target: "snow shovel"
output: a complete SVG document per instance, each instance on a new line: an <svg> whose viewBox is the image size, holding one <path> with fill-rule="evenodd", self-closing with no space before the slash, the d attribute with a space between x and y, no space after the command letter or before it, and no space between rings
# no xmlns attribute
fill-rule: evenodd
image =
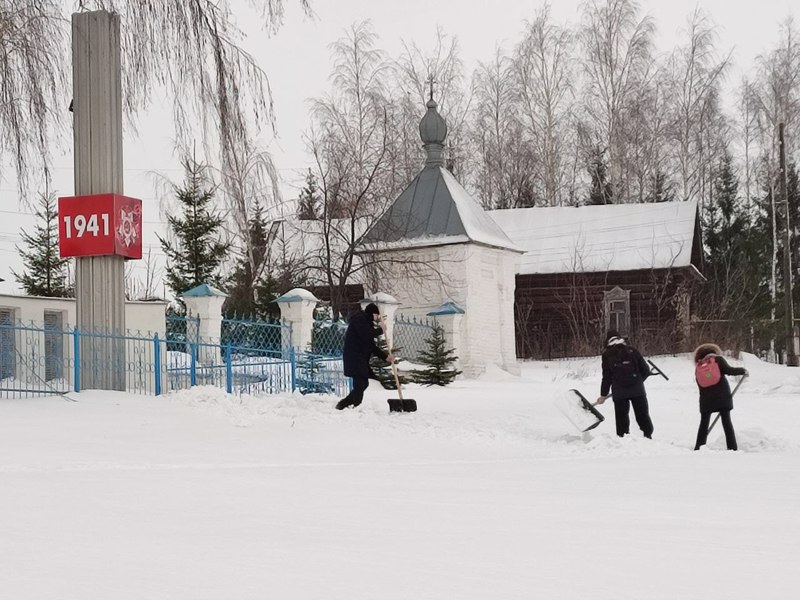
<svg viewBox="0 0 800 600"><path fill-rule="evenodd" d="M413 399L403 398L401 387L396 368L394 361L391 366L397 388L399 399L388 399L388 401L390 412L415 412L417 409L417 405L416 400Z"/></svg>
<svg viewBox="0 0 800 600"><path fill-rule="evenodd" d="M649 359L647 359L647 363L649 364L652 369L651 374L661 375L665 380L669 381L669 377L666 374Z"/></svg>
<svg viewBox="0 0 800 600"><path fill-rule="evenodd" d="M604 417L589 400L584 397L577 389L571 389L560 398L556 400L556 407L578 430L584 433L596 427L604 421Z"/></svg>
<svg viewBox="0 0 800 600"><path fill-rule="evenodd" d="M733 397L746 378L747 376L745 375L739 380L731 393L732 398ZM707 435L710 434L720 417L720 413L718 412L715 418L709 427L708 432L707 430Z"/></svg>

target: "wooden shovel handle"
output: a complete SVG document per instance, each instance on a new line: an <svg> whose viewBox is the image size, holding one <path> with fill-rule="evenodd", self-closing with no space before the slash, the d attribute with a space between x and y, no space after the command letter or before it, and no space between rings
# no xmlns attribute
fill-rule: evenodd
<svg viewBox="0 0 800 600"><path fill-rule="evenodd" d="M400 401L402 402L403 398L400 384L395 365L394 361L391 365L392 370L397 388L398 393Z"/></svg>

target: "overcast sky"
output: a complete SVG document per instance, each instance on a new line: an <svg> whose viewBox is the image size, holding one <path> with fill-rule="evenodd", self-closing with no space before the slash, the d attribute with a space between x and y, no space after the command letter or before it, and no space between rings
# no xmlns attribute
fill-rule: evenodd
<svg viewBox="0 0 800 600"><path fill-rule="evenodd" d="M543 2L514 0L311 0L315 18L305 18L296 0L286 0L288 5L284 26L273 36L251 26L252 20L244 10L239 17L239 26L249 34L243 45L259 60L269 75L274 97L278 136L268 145L283 179L282 192L292 198L309 163L302 137L308 122L308 99L323 94L329 87L328 78L331 66L328 47L354 22L369 18L379 38L378 46L394 58L402 52L402 40L415 43L424 51L434 46L437 26L458 39L467 76L478 61L489 60L498 44L507 49L518 41L524 20L531 20ZM736 83L752 66L756 56L769 50L775 43L779 23L793 13L791 0L700 0L648 0L640 3L644 13L654 17L657 29L657 50L666 52L680 42L688 14L698 5L711 15L718 28L720 51L733 51L734 66L727 81ZM145 244L160 254L155 232L162 231L154 172L158 172L177 182L182 178L179 160L173 153L173 136L166 112L155 109L139 120L138 136L127 135L124 148L126 194L143 199L145 214ZM33 227L33 217L24 214L16 216L18 201L14 180L4 179L0 185L0 276L8 281L0 284L0 293L18 289L9 270L23 268L13 245L20 243L19 229ZM62 195L72 195L72 156L70 147L56 151L54 187ZM551 4L554 21L574 25L578 20L578 0L560 0ZM143 265L137 265L137 271L143 273Z"/></svg>

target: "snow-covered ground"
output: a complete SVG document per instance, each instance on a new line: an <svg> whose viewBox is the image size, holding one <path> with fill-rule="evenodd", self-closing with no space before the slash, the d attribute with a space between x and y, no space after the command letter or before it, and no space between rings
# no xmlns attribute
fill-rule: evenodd
<svg viewBox="0 0 800 600"><path fill-rule="evenodd" d="M17 600L280 599L712 599L797 598L800 551L800 370L765 364L748 355L741 362L752 374L737 395L733 415L741 452L726 452L718 424L706 450L692 452L699 416L691 360L683 356L654 359L672 379L650 378L648 388L655 433L652 442L637 432L621 440L614 435L611 401L601 407L608 420L584 437L555 408L554 399L573 386L593 400L599 391L599 359L523 364L521 378L495 371L476 381L459 381L446 388L409 387L405 394L418 400L418 413L388 414L386 399L396 395L372 384L361 408L338 412L331 396L232 397L208 386L156 398L98 391L70 395L76 402L57 397L0 401L0 597Z"/></svg>

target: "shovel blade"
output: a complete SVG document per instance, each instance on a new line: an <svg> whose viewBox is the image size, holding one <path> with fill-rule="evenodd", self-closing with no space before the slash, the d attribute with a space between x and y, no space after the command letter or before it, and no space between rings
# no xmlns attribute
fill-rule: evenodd
<svg viewBox="0 0 800 600"><path fill-rule="evenodd" d="M417 409L417 405L416 400L404 398L405 399L388 399L388 401L390 412L415 412Z"/></svg>

